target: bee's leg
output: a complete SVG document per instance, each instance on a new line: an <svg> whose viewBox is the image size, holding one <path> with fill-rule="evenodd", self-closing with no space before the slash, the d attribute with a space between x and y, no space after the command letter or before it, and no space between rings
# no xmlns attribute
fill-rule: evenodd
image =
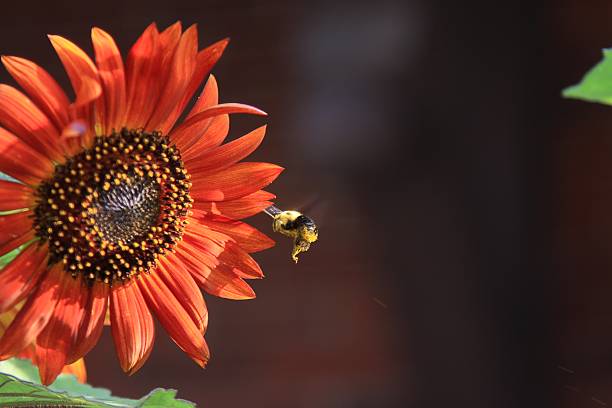
<svg viewBox="0 0 612 408"><path fill-rule="evenodd" d="M292 260L296 263L298 262L298 255L303 252L307 252L310 247L310 243L309 242L299 238L295 238L291 255Z"/></svg>

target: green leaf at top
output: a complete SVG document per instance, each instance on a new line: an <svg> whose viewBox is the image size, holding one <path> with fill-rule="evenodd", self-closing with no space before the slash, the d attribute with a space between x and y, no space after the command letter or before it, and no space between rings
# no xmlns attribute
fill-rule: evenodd
<svg viewBox="0 0 612 408"><path fill-rule="evenodd" d="M578 99L610 105L612 105L612 49L603 49L603 59L590 70L586 73L581 82L577 84L564 89L562 93L564 97Z"/></svg>
<svg viewBox="0 0 612 408"><path fill-rule="evenodd" d="M193 408L193 403L175 398L176 390L155 389L146 396L137 400L117 397L112 395L109 389L93 387L87 384L79 383L74 375L63 374L49 387L41 386L38 380L38 369L28 360L14 358L0 362L0 407L7 406L23 407L28 406L66 407L127 408Z"/></svg>

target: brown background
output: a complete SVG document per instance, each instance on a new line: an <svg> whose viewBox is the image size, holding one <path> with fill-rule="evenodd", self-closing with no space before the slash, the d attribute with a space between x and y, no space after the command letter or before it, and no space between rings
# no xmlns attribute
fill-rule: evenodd
<svg viewBox="0 0 612 408"><path fill-rule="evenodd" d="M288 260L288 241L258 256L268 278L254 284L259 298L243 303L207 297L211 318L207 336L214 358L203 372L178 351L161 330L151 359L134 377L121 374L108 331L88 359L91 383L109 388L119 395L138 397L157 385L178 388L180 396L208 407L574 407L612 406L612 108L560 99L560 89L578 80L600 57L600 48L612 46L612 3L605 1L502 2L434 0L357 2L223 1L123 1L105 2L55 1L38 4L24 1L3 2L0 11L0 52L36 59L67 83L44 33L62 34L91 50L88 30L95 24L113 33L124 52L151 20L165 26L180 18L185 24L198 23L203 45L230 35L233 41L215 70L224 102L248 102L269 112L269 133L255 158L281 164L288 169L272 188L284 208L315 202L310 214L321 222L321 242L295 266ZM262 121L235 117L234 137ZM269 232L269 220L259 215L251 222ZM4 71L0 80L11 82Z"/></svg>

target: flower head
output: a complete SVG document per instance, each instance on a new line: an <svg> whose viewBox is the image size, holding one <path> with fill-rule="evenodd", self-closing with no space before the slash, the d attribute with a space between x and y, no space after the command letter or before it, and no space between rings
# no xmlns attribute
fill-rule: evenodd
<svg viewBox="0 0 612 408"><path fill-rule="evenodd" d="M0 314L23 304L0 340L0 360L31 350L44 384L51 384L64 367L86 355L99 340L107 313L121 368L130 375L141 367L153 349L155 315L175 343L202 367L210 357L204 337L209 318L201 291L231 299L247 299L255 296L245 279L262 278L262 271L249 254L271 247L274 242L241 220L270 206L273 195L261 190L275 179L283 168L268 163L240 162L260 145L266 131L264 126L226 144L230 113L266 114L260 110L244 104L219 104L216 79L209 73L228 43L225 39L199 51L195 25L182 32L180 22L160 32L151 24L130 49L125 64L112 37L96 27L91 31L96 63L73 43L59 36L49 36L70 80L76 98L71 102L59 85L43 68L23 58L3 56L2 62L24 92L0 83L0 170L20 182L0 181L0 256L21 247L19 255L0 272ZM182 122L177 123L202 82L205 88Z"/></svg>

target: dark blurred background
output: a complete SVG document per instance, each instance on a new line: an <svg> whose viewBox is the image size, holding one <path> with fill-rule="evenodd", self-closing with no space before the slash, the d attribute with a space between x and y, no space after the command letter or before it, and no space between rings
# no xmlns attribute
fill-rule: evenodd
<svg viewBox="0 0 612 408"><path fill-rule="evenodd" d="M64 35L91 51L88 29L95 24L113 33L124 53L151 20L164 27L179 19L186 25L198 23L202 45L231 35L231 45L215 69L223 101L250 103L269 112L269 133L254 159L282 164L287 169L273 186L280 207L310 206L309 214L320 222L321 241L294 266L289 259L289 242L281 239L276 247L257 256L268 277L254 284L258 297L254 301L236 302L207 297L211 317L207 339L214 355L206 371L200 370L160 332L150 361L132 378L121 374L108 329L88 359L90 382L134 398L157 386L177 388L180 396L206 407L521 407L583 408L612 406L612 107L560 99L561 88L574 83L601 57L601 48L612 46L612 4L608 1L561 0L544 2L420 0L337 1L171 0L82 2L57 0L50 2L3 2L0 17L0 53L24 56L39 62L68 85L60 65L44 35L48 33ZM261 120L234 116L232 137L261 124ZM251 223L270 233L269 219L260 214ZM12 82L3 70L0 81Z"/></svg>

